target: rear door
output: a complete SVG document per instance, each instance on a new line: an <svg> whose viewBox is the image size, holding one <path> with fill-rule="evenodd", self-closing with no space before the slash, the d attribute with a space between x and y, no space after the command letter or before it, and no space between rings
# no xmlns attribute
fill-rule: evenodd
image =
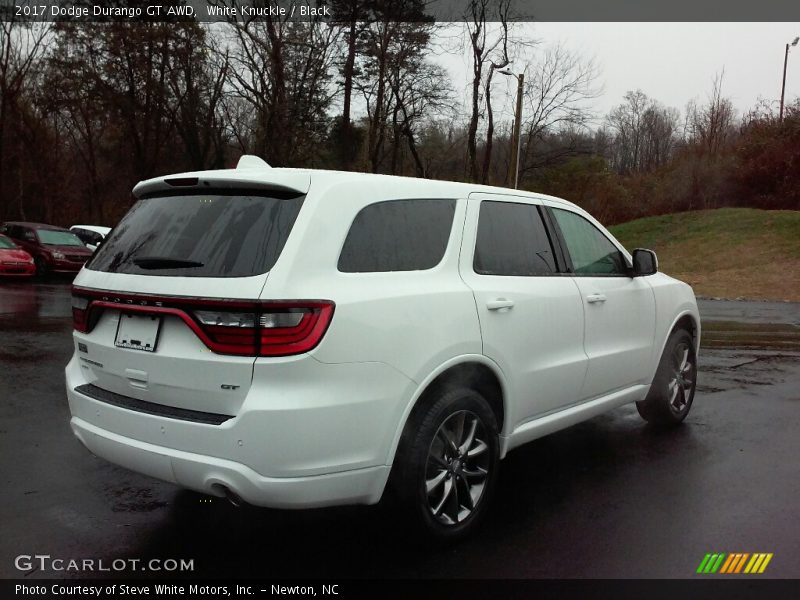
<svg viewBox="0 0 800 600"><path fill-rule="evenodd" d="M473 290L481 327L484 354L496 362L506 376L510 388L509 431L526 420L577 402L585 374L587 359L583 349L583 310L580 295L570 276L563 273L560 259L544 225L541 208L526 198L500 195L474 194L470 197L460 264L461 277Z"/></svg>
<svg viewBox="0 0 800 600"><path fill-rule="evenodd" d="M652 289L644 277L632 277L624 255L616 245L596 224L577 212L564 208L550 207L554 223L567 253L584 309L585 319L585 351L589 359L587 375L581 393L583 399L595 398L645 381L650 375L650 361L655 330L655 301Z"/></svg>
<svg viewBox="0 0 800 600"><path fill-rule="evenodd" d="M214 413L235 414L250 386L258 339L255 331L259 316L256 301L294 225L304 200L304 194L272 194L267 191L252 192L227 189L156 196L141 200L129 212L75 280L76 297L72 300L88 319L87 332L75 331L76 352L89 383L111 392L165 405Z"/></svg>

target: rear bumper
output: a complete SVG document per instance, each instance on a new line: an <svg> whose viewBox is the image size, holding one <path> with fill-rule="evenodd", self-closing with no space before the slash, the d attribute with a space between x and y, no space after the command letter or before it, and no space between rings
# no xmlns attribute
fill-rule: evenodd
<svg viewBox="0 0 800 600"><path fill-rule="evenodd" d="M284 478L263 477L246 466L233 461L166 448L124 437L99 428L77 417L72 417L71 426L77 438L95 455L131 470L201 492L222 497L226 487L251 504L275 508L310 508L344 504L373 504L380 500L390 467L381 466L308 477Z"/></svg>
<svg viewBox="0 0 800 600"><path fill-rule="evenodd" d="M188 418L186 414L154 414L153 405L159 399L148 395L147 402L127 403L95 393L91 365L75 356L66 368L67 394L72 415L71 426L77 438L94 454L123 467L205 493L223 495L223 485L253 505L280 508L300 508L347 504L371 504L379 501L388 478L391 462L390 449L408 397L417 385L383 363L325 364L307 356L300 360L256 361L251 388L236 414L217 423Z"/></svg>

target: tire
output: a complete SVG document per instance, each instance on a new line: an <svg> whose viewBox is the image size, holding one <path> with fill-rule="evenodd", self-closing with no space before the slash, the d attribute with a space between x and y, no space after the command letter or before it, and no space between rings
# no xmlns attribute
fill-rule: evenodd
<svg viewBox="0 0 800 600"><path fill-rule="evenodd" d="M442 391L434 401L410 420L402 437L395 462L392 485L395 498L408 520L425 536L441 542L451 542L465 537L472 533L485 515L495 485L499 459L499 446L496 416L488 403L478 392L465 388L456 388Z"/></svg>
<svg viewBox="0 0 800 600"><path fill-rule="evenodd" d="M697 381L697 367L696 354L692 337L686 330L678 329L672 333L668 339L649 393L645 400L636 403L639 414L647 421L655 425L667 427L679 425L686 417L692 405Z"/></svg>
<svg viewBox="0 0 800 600"><path fill-rule="evenodd" d="M36 276L42 278L47 277L49 270L44 260L40 257L36 257L35 260L36 272Z"/></svg>

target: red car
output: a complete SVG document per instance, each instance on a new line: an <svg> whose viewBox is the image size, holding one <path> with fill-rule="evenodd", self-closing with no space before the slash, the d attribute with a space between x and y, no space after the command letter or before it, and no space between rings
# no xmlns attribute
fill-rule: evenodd
<svg viewBox="0 0 800 600"><path fill-rule="evenodd" d="M50 273L77 273L93 254L75 234L66 229L45 224L20 222L9 222L4 224L0 231L10 238L19 246L28 253L33 256L37 274L42 275Z"/></svg>
<svg viewBox="0 0 800 600"><path fill-rule="evenodd" d="M0 276L19 276L23 277L35 275L36 269L33 257L27 252L21 249L9 238L4 235L0 234Z"/></svg>

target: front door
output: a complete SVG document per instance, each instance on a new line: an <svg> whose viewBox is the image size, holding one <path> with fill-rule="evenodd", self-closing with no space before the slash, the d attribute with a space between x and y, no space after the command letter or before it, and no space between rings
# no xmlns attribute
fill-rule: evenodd
<svg viewBox="0 0 800 600"><path fill-rule="evenodd" d="M574 280L580 292L585 318L585 337L584 346L589 362L581 397L587 400L640 383L649 383L652 348L655 331L655 304L653 291L646 277L632 277L624 256L617 246L593 223L578 213L565 209L551 208L571 260Z"/></svg>

